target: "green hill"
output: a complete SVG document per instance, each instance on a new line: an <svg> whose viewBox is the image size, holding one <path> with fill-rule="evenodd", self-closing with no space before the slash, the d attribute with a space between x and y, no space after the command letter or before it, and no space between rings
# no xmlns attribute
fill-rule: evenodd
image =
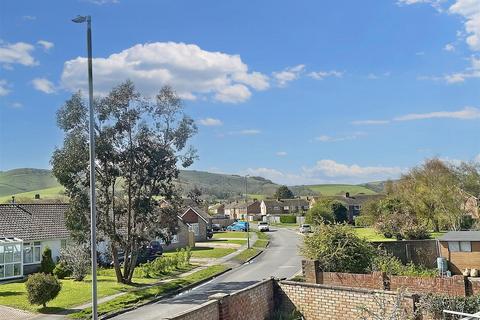
<svg viewBox="0 0 480 320"><path fill-rule="evenodd" d="M322 195L328 196L344 194L348 192L352 195L361 193L368 194L376 194L377 192L365 186L361 185L337 184L322 184L318 185L314 185L304 186L304 187Z"/></svg>
<svg viewBox="0 0 480 320"><path fill-rule="evenodd" d="M38 169L23 169L17 169L1 172L0 173L0 196L4 196L36 190L59 186L56 180L51 174L50 170Z"/></svg>

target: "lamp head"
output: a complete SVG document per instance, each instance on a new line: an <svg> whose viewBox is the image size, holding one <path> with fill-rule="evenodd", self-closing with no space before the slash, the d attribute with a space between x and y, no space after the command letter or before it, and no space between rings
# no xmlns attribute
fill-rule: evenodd
<svg viewBox="0 0 480 320"><path fill-rule="evenodd" d="M73 22L78 23L82 23L86 21L87 19L87 17L86 16L82 16L78 15L76 18L72 19Z"/></svg>

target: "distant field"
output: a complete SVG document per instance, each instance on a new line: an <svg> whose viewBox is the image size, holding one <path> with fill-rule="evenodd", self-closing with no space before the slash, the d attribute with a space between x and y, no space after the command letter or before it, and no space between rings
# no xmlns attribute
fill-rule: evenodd
<svg viewBox="0 0 480 320"><path fill-rule="evenodd" d="M356 185L336 184L324 184L320 185L316 185L304 186L314 191L326 196L330 196L344 194L348 192L352 195L362 193L371 195L372 194L376 194L376 192L363 186Z"/></svg>
<svg viewBox="0 0 480 320"><path fill-rule="evenodd" d="M62 186L58 186L56 187L48 188L37 190L21 193L14 194L16 202L29 202L34 201L35 194L40 194L40 199L47 200L53 199L66 200L66 196L64 194L64 190ZM0 203L6 203L11 202L12 196L6 196L0 197Z"/></svg>

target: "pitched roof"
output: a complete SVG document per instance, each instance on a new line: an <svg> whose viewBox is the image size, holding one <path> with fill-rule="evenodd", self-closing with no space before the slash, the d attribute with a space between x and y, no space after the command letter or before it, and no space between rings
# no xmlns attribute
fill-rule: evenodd
<svg viewBox="0 0 480 320"><path fill-rule="evenodd" d="M438 239L441 241L480 241L480 231L451 231L449 232L448 232L440 238Z"/></svg>
<svg viewBox="0 0 480 320"><path fill-rule="evenodd" d="M68 204L48 203L36 203L34 204L0 204L0 237L14 237L19 238L25 241L53 239L65 239L70 237L70 233L66 226L65 213L68 208Z"/></svg>
<svg viewBox="0 0 480 320"><path fill-rule="evenodd" d="M182 214L179 216L183 217L189 209L191 209L202 219L206 222L208 223L209 219L211 218L210 215L201 208L198 204L193 201L189 199L184 199L184 203L182 207Z"/></svg>
<svg viewBox="0 0 480 320"><path fill-rule="evenodd" d="M264 202L267 207L277 206L281 206L283 205L282 202L279 201L275 199L265 199L261 201Z"/></svg>
<svg viewBox="0 0 480 320"><path fill-rule="evenodd" d="M293 206L308 206L309 204L309 202L305 199L299 198L296 198L292 199L280 199L280 200L284 205Z"/></svg>

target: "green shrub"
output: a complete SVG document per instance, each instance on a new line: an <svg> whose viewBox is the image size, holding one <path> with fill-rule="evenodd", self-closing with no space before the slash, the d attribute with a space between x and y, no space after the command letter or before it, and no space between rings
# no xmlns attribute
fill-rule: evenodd
<svg viewBox="0 0 480 320"><path fill-rule="evenodd" d="M159 257L154 260L140 265L140 273L143 278L156 278L169 273L178 269L184 268L189 266L191 257L192 255L191 250L188 246L186 249L183 248L179 250L178 249L174 255L167 255Z"/></svg>
<svg viewBox="0 0 480 320"><path fill-rule="evenodd" d="M280 222L283 223L296 223L296 216L294 215L283 215L281 216L280 217Z"/></svg>
<svg viewBox="0 0 480 320"><path fill-rule="evenodd" d="M59 261L61 262L57 263L53 271L53 275L54 275L59 279L63 279L66 277L70 276L72 273L64 261Z"/></svg>
<svg viewBox="0 0 480 320"><path fill-rule="evenodd" d="M360 216L355 217L355 218L354 222L356 227L370 227L372 224L370 217L360 215Z"/></svg>
<svg viewBox="0 0 480 320"><path fill-rule="evenodd" d="M28 301L32 304L41 305L45 308L47 302L53 300L57 296L61 289L61 285L55 276L49 274L41 273L36 273L29 276L25 284L28 295Z"/></svg>
<svg viewBox="0 0 480 320"><path fill-rule="evenodd" d="M373 258L372 271L379 271L384 272L389 275L409 276L433 277L438 275L438 271L435 269L429 269L422 266L416 265L411 262L404 266L401 261L396 257L382 250Z"/></svg>
<svg viewBox="0 0 480 320"><path fill-rule="evenodd" d="M46 246L42 254L40 269L39 271L43 273L52 274L53 271L55 267L55 264L52 258L52 253L50 248Z"/></svg>
<svg viewBox="0 0 480 320"><path fill-rule="evenodd" d="M402 238L409 240L415 240L426 239L430 238L430 234L428 230L425 225L422 225L417 223L412 220L411 220L404 223L400 230L400 235L401 233Z"/></svg>
<svg viewBox="0 0 480 320"><path fill-rule="evenodd" d="M313 234L309 235L304 238L304 243L301 249L303 255L308 258L314 260L318 260L321 270L329 272L340 272L363 273L370 272L373 260L377 250L367 241L358 237L351 226L345 225L328 225L322 224Z"/></svg>
<svg viewBox="0 0 480 320"><path fill-rule="evenodd" d="M447 310L473 314L480 310L480 295L465 297L461 297L433 294L426 294L421 296L419 302L416 304L418 315L429 315L433 319L441 319L450 320L457 319L454 315L444 314L442 310Z"/></svg>

